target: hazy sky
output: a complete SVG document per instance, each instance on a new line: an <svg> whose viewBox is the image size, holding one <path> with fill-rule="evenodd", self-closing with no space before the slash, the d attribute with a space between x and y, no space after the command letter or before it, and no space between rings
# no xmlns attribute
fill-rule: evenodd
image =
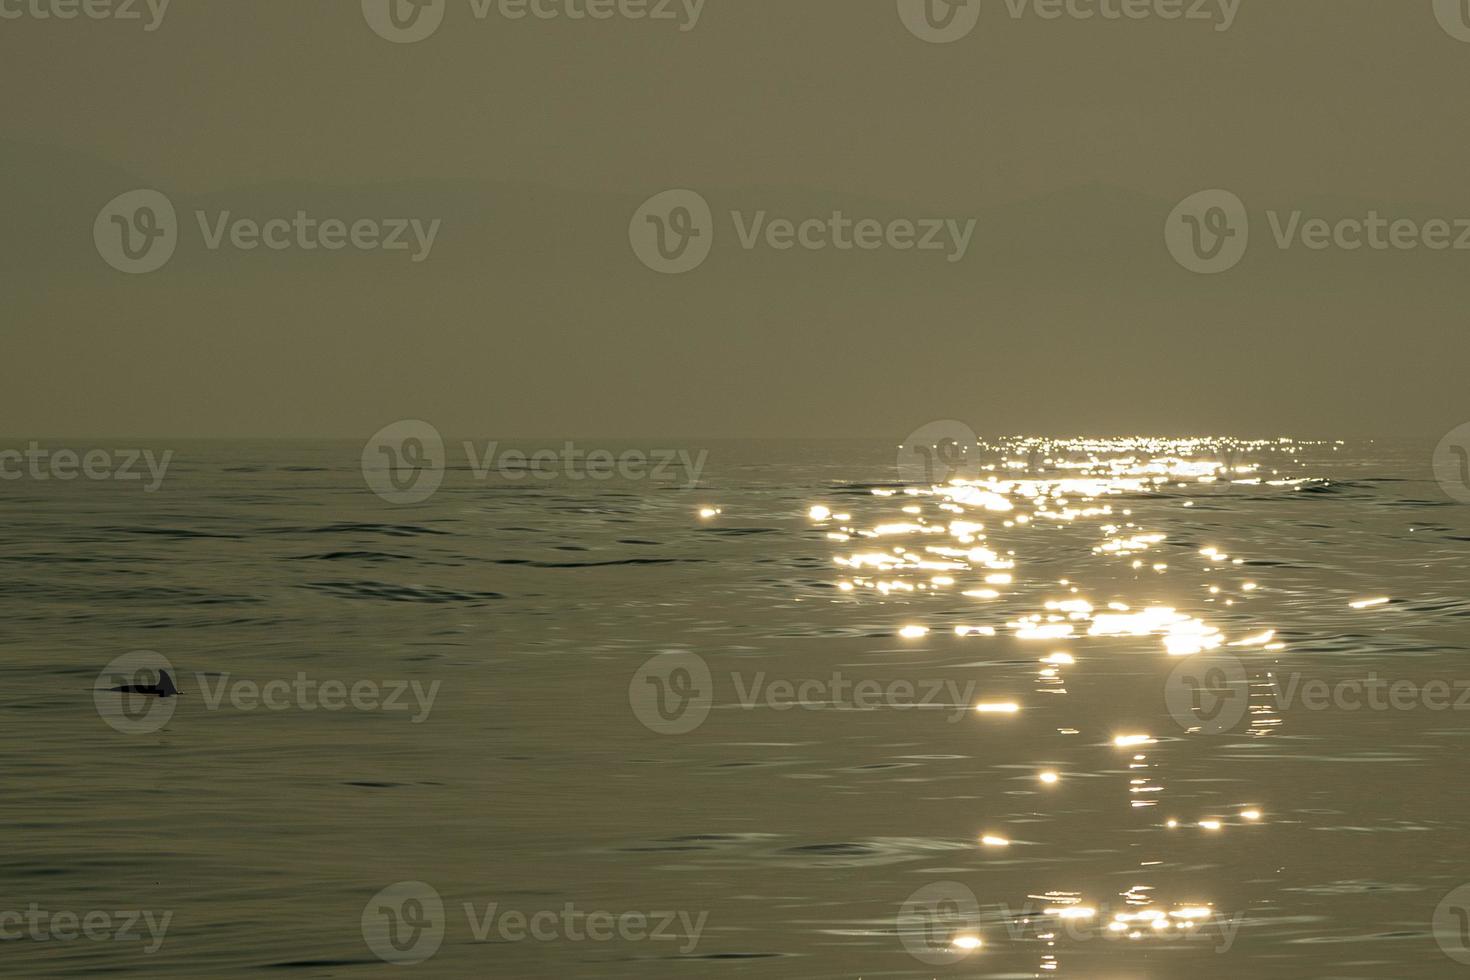
<svg viewBox="0 0 1470 980"><path fill-rule="evenodd" d="M140 20L38 17L68 0L0 0L0 159L7 174L0 239L5 275L5 435L367 435L396 418L425 417L447 432L484 435L901 436L932 418L961 418L982 432L1204 432L1439 435L1468 418L1470 247L1427 248L1278 245L1273 222L1401 217L1470 229L1469 41L1454 37L1456 2L1382 0L1071 0L1071 8L1054 0L978 0L978 24L951 44L917 38L889 0L670 0L667 19L575 19L589 0L537 0L555 18L509 18L497 0L443 0L442 23L424 40L394 44L373 30L359 0L173 0L151 31L160 1L135 0ZM1185 197L1216 187L1238 195L1250 220L1249 249L1229 271L1205 275L1180 265L1165 246L1165 221ZM675 187L699 192L713 215L709 258L682 274L650 270L630 245L630 221L646 199ZM122 234L104 210L119 194L157 189L177 211L177 251L157 270L128 274L108 265L93 235ZM755 220L830 218L835 211L882 229L874 249L828 247L776 249ZM403 240L408 249L320 247L321 221L374 222L362 241ZM254 247L235 219L293 219L304 211L307 231L276 229L281 248ZM930 250L898 250L905 222L947 218ZM1164 20L1162 13L1193 8L1210 19ZM1102 17L1128 7L1143 19Z"/></svg>

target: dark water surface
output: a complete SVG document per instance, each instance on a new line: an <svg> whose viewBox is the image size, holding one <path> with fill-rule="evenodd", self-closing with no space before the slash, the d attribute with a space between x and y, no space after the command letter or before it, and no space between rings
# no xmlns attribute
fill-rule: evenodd
<svg viewBox="0 0 1470 980"><path fill-rule="evenodd" d="M1238 444L1226 478L1201 483L1217 447L1149 443L1066 447L1098 465L982 471L980 486L904 491L890 445L712 443L699 488L661 480L479 479L452 454L444 486L426 502L395 507L366 489L357 444L180 444L160 490L88 480L4 483L3 634L4 909L170 915L157 950L142 919L137 940L5 938L3 970L25 977L788 977L1369 978L1453 976L1470 969L1442 953L1469 902L1443 899L1470 880L1470 708L1433 710L1419 694L1384 708L1305 704L1309 682L1409 681L1419 693L1468 682L1470 508L1450 502L1429 475L1427 449L1386 444ZM185 692L158 730L119 731L102 716L126 696L94 691L104 664L132 651L156 651ZM245 687L305 677L400 696L394 708L326 707L294 693L262 707ZM391 931L410 958L442 930L438 951L417 965L389 965L375 951ZM539 912L540 939L506 937ZM869 682L863 703L838 680Z"/></svg>

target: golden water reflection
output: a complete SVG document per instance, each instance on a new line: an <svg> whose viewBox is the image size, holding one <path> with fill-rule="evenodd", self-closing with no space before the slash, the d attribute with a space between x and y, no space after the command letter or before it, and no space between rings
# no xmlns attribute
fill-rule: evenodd
<svg viewBox="0 0 1470 980"><path fill-rule="evenodd" d="M1005 447L978 447L969 471L934 486L872 487L880 512L866 524L824 502L813 504L807 515L835 545L859 544L834 554L838 589L856 601L948 595L972 602L974 610L952 632L968 642L1001 636L1054 647L1037 659L1035 694L1066 695L1067 673L1086 671L1088 661L1061 647L1086 640L1092 658L1100 641L1116 643L1120 654L1151 648L1162 662L1227 649L1250 673L1246 737L1263 737L1278 731L1282 721L1270 700L1272 655L1282 650L1277 625L1241 613L1263 586L1239 573L1247 560L1223 541L1194 546L1168 520L1174 506L1193 507L1189 488L1225 484L1292 491L1309 477L1282 472L1298 463L1298 454L1319 442L1136 438L1010 441ZM1029 897L1045 906L1026 921L1049 946L1055 946L1058 925L1102 918L1107 932L1129 940L1167 939L1202 928L1222 913L1196 895L1170 902L1153 897L1154 885L1140 883L1119 895L1127 911L1101 912L1079 892L1046 891ZM1159 814L1166 799L1169 741L1153 733L1119 730L1108 735L1113 749L1129 751L1124 802L1159 833L1225 834L1264 820L1261 805L1241 801L1229 813ZM1093 593L1085 583L1104 569L1115 589L1120 567L1156 594L1172 572L1209 576L1204 585L1176 595L1170 603ZM1052 543L1058 531L1085 535L1077 544L1075 570L1061 580L1027 568L1026 535L1046 535ZM987 700L974 705L980 717L1015 715L1026 707L1014 700ZM995 828L976 835L976 846L988 851L1007 849L1012 841ZM1034 776L1050 792L1060 793L1061 774L1049 767ZM900 637L921 638L929 627L911 622L896 630ZM952 940L958 948L979 949L980 938L966 934ZM1184 545L1186 559L1163 560L1163 551ZM1061 966L1053 951L1037 965L1048 972ZM1376 597L1352 602L1353 608L1370 608L1390 600ZM1230 619L1217 619L1208 607L1231 609ZM992 463L978 461L986 448L999 455ZM1023 609L1000 614L1001 606L1019 601ZM1023 604L1030 595L1044 596L1028 610ZM1079 728L1056 728L1057 734L1080 735ZM1135 506L1155 517L1134 515Z"/></svg>

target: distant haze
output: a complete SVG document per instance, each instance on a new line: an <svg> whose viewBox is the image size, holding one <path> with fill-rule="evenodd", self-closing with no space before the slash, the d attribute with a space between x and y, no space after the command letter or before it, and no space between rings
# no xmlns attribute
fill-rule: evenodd
<svg viewBox="0 0 1470 980"><path fill-rule="evenodd" d="M392 44L370 30L357 3L174 1L156 30L117 20L0 19L0 172L0 307L5 311L4 435L367 436L396 418L426 418L444 432L496 436L901 437L930 419L959 418L982 432L1406 435L1432 440L1470 417L1470 250L1278 249L1268 216L1470 219L1470 46L1441 26L1430 0L1243 0L1228 31L1211 22L1013 17L1005 0L984 0L974 33L946 45L923 42L902 24L892 0L707 0L693 29L657 20L476 19L469 0L450 0L442 27L419 43ZM839 210L850 219L975 221L958 262L937 251L743 248L730 215L824 219ZM194 214L210 216L441 222L422 262L409 250L208 247ZM1250 249L1238 267L1214 276L1182 269L1164 245L1164 221L1183 198L1209 188L1229 189L1250 209ZM683 274L659 274L641 263L629 243L629 219L650 196L678 187L699 191L713 210L716 241L707 262ZM158 270L129 276L100 258L92 228L104 204L137 187L163 192L179 217L178 251Z"/></svg>

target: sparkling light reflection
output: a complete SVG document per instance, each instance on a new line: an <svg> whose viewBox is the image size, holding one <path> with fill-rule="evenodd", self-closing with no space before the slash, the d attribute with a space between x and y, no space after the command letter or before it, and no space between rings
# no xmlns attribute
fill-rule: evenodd
<svg viewBox="0 0 1470 980"><path fill-rule="evenodd" d="M1131 709L1126 716L1053 716L1104 678L1146 673L1151 662L1158 676L1139 681L1158 693L1182 659L1203 654L1237 661L1247 680L1219 690L1244 690L1249 698L1242 731L1256 738L1276 733L1283 720L1271 699L1273 656L1287 648L1260 610L1280 593L1241 576L1252 556L1239 554L1241 541L1225 541L1211 513L1231 486L1250 487L1249 494L1296 493L1309 479L1291 472L1302 449L1323 444L1294 441L1133 437L1116 439L1014 439L964 448L959 470L930 486L874 487L852 514L833 514L827 504L814 502L807 514L835 544L832 560L842 576L832 601L893 603L932 624L937 633L924 652L967 651L953 662L958 681L999 678L990 691L1014 694L1018 668L1037 694L1065 694L1064 679L1078 694L1046 700L1003 729L1029 739L1086 734L1063 742L1071 790L1074 776L1107 778L1131 825L1148 834L1193 827L1213 835L1231 828L1263 821L1257 804L1212 801L1205 813L1191 812L1187 797L1167 800L1173 815L1159 821L1170 760L1180 745L1209 746L1185 721L1171 739L1131 729L1165 724ZM1123 892L1128 912L1100 911L1077 892L1046 891L1044 916L1075 920L1104 919L1108 932L1133 941L1167 940L1222 915L1194 894L1172 903L1156 901L1150 883ZM979 819L1008 825L1004 802L979 792ZM989 700L973 705L976 714L1014 716L1022 710L1016 701ZM1165 838L1174 849L1204 847L1201 836L1180 831ZM1155 758L1132 753L1125 772L1113 750L1145 747ZM1037 656L1012 641L1071 647ZM1058 786L1058 770L1029 771L1042 786ZM1391 602L1381 596L1350 602L1353 609L1368 609ZM912 639L928 635L930 628L907 624L898 635ZM986 833L979 846L1007 848L1009 839ZM956 936L956 948L978 948L979 937ZM1045 953L1038 969L1058 970L1057 956ZM1069 547L1075 551L1075 565L1059 564ZM1041 754L1063 769L1061 752ZM1049 802L1076 794L1046 793ZM1154 859L1130 867L1163 865Z"/></svg>

